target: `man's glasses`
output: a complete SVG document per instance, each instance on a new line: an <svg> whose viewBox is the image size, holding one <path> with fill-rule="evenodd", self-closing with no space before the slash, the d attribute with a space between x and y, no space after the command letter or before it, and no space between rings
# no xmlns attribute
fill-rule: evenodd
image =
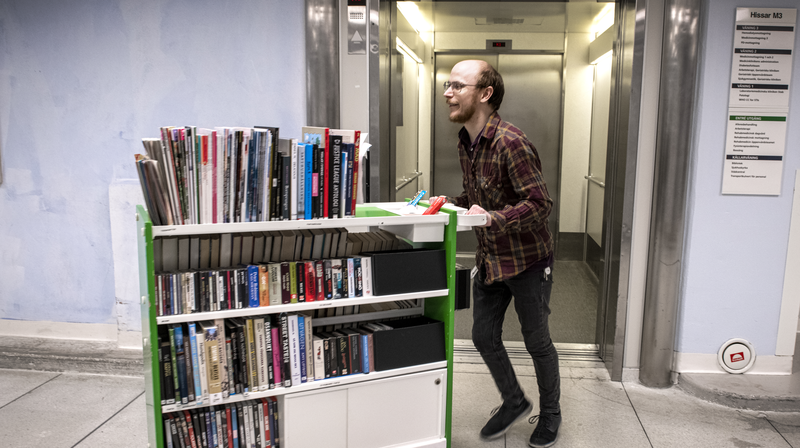
<svg viewBox="0 0 800 448"><path fill-rule="evenodd" d="M478 86L478 84L472 85L464 84L460 82L453 82L447 81L443 83L444 90L446 91L451 88L454 92L461 92L461 91L464 87L471 86Z"/></svg>

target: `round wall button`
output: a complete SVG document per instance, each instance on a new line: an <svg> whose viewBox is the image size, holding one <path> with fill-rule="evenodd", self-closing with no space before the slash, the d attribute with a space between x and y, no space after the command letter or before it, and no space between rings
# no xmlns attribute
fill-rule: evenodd
<svg viewBox="0 0 800 448"><path fill-rule="evenodd" d="M751 368L755 360L755 350L752 345L748 341L741 339L731 339L722 345L718 353L718 361L723 369L731 373L743 373Z"/></svg>

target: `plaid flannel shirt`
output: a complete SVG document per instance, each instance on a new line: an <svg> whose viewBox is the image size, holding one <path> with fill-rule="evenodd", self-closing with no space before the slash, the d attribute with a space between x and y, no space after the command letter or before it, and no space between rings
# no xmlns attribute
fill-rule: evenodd
<svg viewBox="0 0 800 448"><path fill-rule="evenodd" d="M537 265L542 268L549 266L552 260L553 242L548 227L548 219L553 203L549 196L541 170L541 164L536 150L522 131L511 124L502 120L495 110L490 117L474 147L475 154L470 155L470 136L465 128L460 131L458 149L463 175L463 193L457 197L448 197L449 201L460 207L468 208L476 203L490 213L492 222L490 227L474 227L478 241L476 265L484 264L487 276L486 283L514 277L532 266Z"/></svg>

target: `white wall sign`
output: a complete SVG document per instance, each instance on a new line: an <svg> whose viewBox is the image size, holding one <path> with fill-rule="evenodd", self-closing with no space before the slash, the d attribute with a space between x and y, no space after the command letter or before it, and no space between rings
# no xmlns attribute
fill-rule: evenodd
<svg viewBox="0 0 800 448"><path fill-rule="evenodd" d="M793 57L796 16L797 9L757 8L737 8L728 116L728 120L722 194L779 195L781 186Z"/></svg>

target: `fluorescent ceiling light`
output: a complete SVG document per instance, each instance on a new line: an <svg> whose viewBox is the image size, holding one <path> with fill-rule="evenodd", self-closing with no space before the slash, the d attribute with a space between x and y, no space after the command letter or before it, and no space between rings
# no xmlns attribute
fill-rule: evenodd
<svg viewBox="0 0 800 448"><path fill-rule="evenodd" d="M419 33L427 32L430 31L430 26L423 16L415 2L409 1L400 1L396 3L398 9L414 29Z"/></svg>
<svg viewBox="0 0 800 448"><path fill-rule="evenodd" d="M396 39L397 50L403 53L407 56L412 59L419 64L423 63L422 62L421 58L418 57L415 52L408 47L398 36Z"/></svg>
<svg viewBox="0 0 800 448"><path fill-rule="evenodd" d="M612 26L613 26L615 18L615 3L607 3L594 20L590 28L590 38L592 41L595 39Z"/></svg>
<svg viewBox="0 0 800 448"><path fill-rule="evenodd" d="M605 61L606 59L610 59L612 55L612 50L608 50L607 52L600 56L595 59L594 61L590 62L590 65L596 65L600 63Z"/></svg>

